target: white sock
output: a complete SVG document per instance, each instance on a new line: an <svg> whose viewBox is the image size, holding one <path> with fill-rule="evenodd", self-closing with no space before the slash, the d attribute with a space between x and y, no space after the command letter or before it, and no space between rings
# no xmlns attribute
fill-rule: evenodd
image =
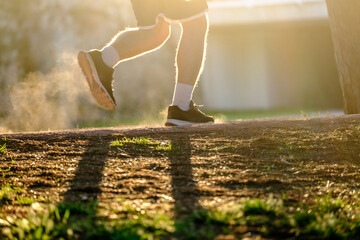
<svg viewBox="0 0 360 240"><path fill-rule="evenodd" d="M113 68L114 68L116 64L120 61L120 58L118 53L116 49L112 46L106 46L101 50L102 54L102 58L105 64L110 67Z"/></svg>
<svg viewBox="0 0 360 240"><path fill-rule="evenodd" d="M177 83L175 87L172 105L174 105L178 106L181 110L185 111L189 110L190 101L191 101L194 88L194 86L186 84L178 83Z"/></svg>

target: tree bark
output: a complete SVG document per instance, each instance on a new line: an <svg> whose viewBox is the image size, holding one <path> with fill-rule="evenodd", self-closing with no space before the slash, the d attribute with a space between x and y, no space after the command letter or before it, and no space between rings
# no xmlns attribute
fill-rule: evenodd
<svg viewBox="0 0 360 240"><path fill-rule="evenodd" d="M344 103L344 110L346 114L356 114L360 113L360 0L326 0L327 4L334 45L336 61L339 73L340 82L342 90Z"/></svg>

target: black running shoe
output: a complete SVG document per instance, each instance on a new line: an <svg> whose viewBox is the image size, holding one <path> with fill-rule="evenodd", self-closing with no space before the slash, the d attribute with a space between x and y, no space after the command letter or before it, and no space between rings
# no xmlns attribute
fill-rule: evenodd
<svg viewBox="0 0 360 240"><path fill-rule="evenodd" d="M187 112L182 110L177 106L169 106L168 111L168 115L167 120L165 124L165 126L189 126L197 124L210 124L214 123L214 118L210 116L208 116L199 110L192 100L190 103L190 108Z"/></svg>
<svg viewBox="0 0 360 240"><path fill-rule="evenodd" d="M86 78L90 88L92 94L99 104L107 109L111 110L115 109L116 105L115 99L113 95L113 90L112 86L114 69L109 67L104 63L102 59L101 52L97 50L92 50L88 52L80 51L78 55L78 61L81 68Z"/></svg>

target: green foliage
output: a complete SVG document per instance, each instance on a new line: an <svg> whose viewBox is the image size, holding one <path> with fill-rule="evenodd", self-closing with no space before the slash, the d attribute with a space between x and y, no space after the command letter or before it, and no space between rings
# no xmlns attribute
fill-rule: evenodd
<svg viewBox="0 0 360 240"><path fill-rule="evenodd" d="M30 205L35 202L35 199L32 197L28 197L20 195L25 189L23 188L11 186L9 183L0 188L0 206L4 204L17 204L25 206Z"/></svg>
<svg viewBox="0 0 360 240"><path fill-rule="evenodd" d="M360 237L360 230L359 226L360 222L360 218L358 214L360 210L359 201L357 198L356 203L352 202L349 203L339 198L333 198L328 196L326 197L316 199L316 203L313 207L303 206L294 216L294 224L297 228L296 231L299 236L315 236L324 239L356 239Z"/></svg>
<svg viewBox="0 0 360 240"><path fill-rule="evenodd" d="M339 198L332 198L329 196L325 197L319 198L316 199L317 203L316 207L316 211L323 213L335 213L342 210L346 206L346 202Z"/></svg>
<svg viewBox="0 0 360 240"><path fill-rule="evenodd" d="M138 236L130 239L152 239L156 237L165 235L171 233L175 231L174 226L174 222L169 216L165 214L160 212L152 213L144 211L138 211L133 208L129 206L126 206L126 212L127 218L125 219L117 220L111 224L117 234L125 234L125 236ZM128 237L123 239L129 239Z"/></svg>
<svg viewBox="0 0 360 240"><path fill-rule="evenodd" d="M5 142L0 148L0 153L5 154L7 153L6 144Z"/></svg>
<svg viewBox="0 0 360 240"><path fill-rule="evenodd" d="M140 239L212 239L221 234L236 233L240 226L243 232L251 231L261 236L273 238L312 239L360 239L360 218L358 214L360 210L359 198L349 202L336 198L326 197L317 199L313 205L286 206L282 200L269 195L269 199L246 199L242 201L228 203L212 209L202 209L186 215L175 221L165 213L159 212L148 212L127 206L121 211L121 217L108 219L97 215L98 203L93 201L88 204L74 203L61 203L57 205L41 205L37 203L33 203L26 219L14 219L10 217L0 218L0 227L3 227L2 237L6 239ZM114 209L110 209L115 214L120 213Z"/></svg>
<svg viewBox="0 0 360 240"><path fill-rule="evenodd" d="M3 154L7 155L8 153L6 143L6 137L4 137L1 139L5 142L0 148L0 153Z"/></svg>
<svg viewBox="0 0 360 240"><path fill-rule="evenodd" d="M95 216L96 213L97 203L81 204L62 203L57 205L50 205L46 206L35 203L29 212L27 218L21 219L14 219L10 217L0 220L0 225L4 227L2 233L7 239L87 239L155 239L159 236L170 233L174 231L173 222L167 215L161 214L150 214L138 212L131 208L126 209L128 218L112 220L108 220Z"/></svg>
<svg viewBox="0 0 360 240"><path fill-rule="evenodd" d="M285 206L282 200L275 199L271 196L267 199L246 199L239 203L230 203L211 210L203 210L196 212L185 220L176 223L178 233L185 239L210 239L219 234L226 234L233 232L237 227L241 226L249 229L253 232L265 237L290 237L298 239L358 239L360 236L360 218L356 213L360 211L359 202L346 203L345 201L328 197L318 199L316 204L312 206L305 206L301 205L296 208Z"/></svg>
<svg viewBox="0 0 360 240"><path fill-rule="evenodd" d="M29 197L19 196L19 194L16 198L16 203L21 204L19 205L23 205L25 206L30 205L35 202L35 199L33 197Z"/></svg>
<svg viewBox="0 0 360 240"><path fill-rule="evenodd" d="M23 189L16 187L11 186L8 182L6 185L1 187L0 190L0 206L3 204L10 203L16 199L17 195L23 191Z"/></svg>
<svg viewBox="0 0 360 240"><path fill-rule="evenodd" d="M66 211L65 214L60 214L58 208L54 205L50 205L45 208L39 205L40 204L36 204L29 212L27 218L19 219L13 219L12 217L8 217L0 222L4 227L2 233L7 239L17 239L21 240L30 239L70 239L75 235L71 228L66 228L70 214L70 211Z"/></svg>
<svg viewBox="0 0 360 240"><path fill-rule="evenodd" d="M282 200L275 200L271 194L270 197L265 201L264 201L260 199L252 199L246 200L243 202L244 206L244 215L246 216L263 215L274 216L279 213L283 210L283 204Z"/></svg>
<svg viewBox="0 0 360 240"><path fill-rule="evenodd" d="M1 145L0 143L0 154L2 154L8 156L9 154L7 147L6 140L7 142L7 138L5 137L4 136L1 140L5 142ZM11 162L14 162L13 158L11 156L10 158ZM3 174L4 176L4 171Z"/></svg>

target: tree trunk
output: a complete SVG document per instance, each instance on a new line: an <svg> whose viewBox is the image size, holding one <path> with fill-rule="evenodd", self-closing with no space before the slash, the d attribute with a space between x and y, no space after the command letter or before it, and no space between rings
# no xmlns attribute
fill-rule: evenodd
<svg viewBox="0 0 360 240"><path fill-rule="evenodd" d="M346 114L355 114L360 113L360 0L326 0L327 4L334 45L336 61L338 68L344 103L344 109Z"/></svg>

